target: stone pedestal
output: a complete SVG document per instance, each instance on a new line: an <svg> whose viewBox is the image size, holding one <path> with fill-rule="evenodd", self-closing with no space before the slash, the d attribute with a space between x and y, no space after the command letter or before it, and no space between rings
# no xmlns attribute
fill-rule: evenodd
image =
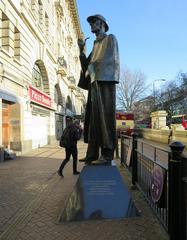
<svg viewBox="0 0 187 240"><path fill-rule="evenodd" d="M127 187L124 183L119 172L115 166L98 166L88 166L84 167L80 175L73 192L70 196L66 206L63 210L60 216L59 220L60 222L69 221L96 220L111 219L118 219L134 217L138 216L138 212L135 206Z"/></svg>
<svg viewBox="0 0 187 240"><path fill-rule="evenodd" d="M168 127L166 125L166 120L167 112L163 110L162 111L158 111L154 112L151 113L151 121L152 129L168 129Z"/></svg>

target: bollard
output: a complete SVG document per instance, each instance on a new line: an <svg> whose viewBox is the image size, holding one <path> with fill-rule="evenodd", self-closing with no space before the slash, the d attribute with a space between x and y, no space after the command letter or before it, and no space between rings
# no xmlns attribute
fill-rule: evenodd
<svg viewBox="0 0 187 240"><path fill-rule="evenodd" d="M182 196L183 201L184 211L182 211L183 215L182 222L183 220L183 226L182 226L184 230L184 231L183 235L184 233L183 239L187 239L187 177L184 177L183 180L183 198Z"/></svg>
<svg viewBox="0 0 187 240"><path fill-rule="evenodd" d="M185 209L182 209L183 204L182 195L182 153L184 149L185 145L180 142L177 141L170 144L171 152L171 156L169 160L168 168L169 182L169 190L168 196L169 194L168 203L168 231L170 236L170 240L174 240L178 239L181 240L185 240L184 235L185 229L183 229L182 216L182 211Z"/></svg>
<svg viewBox="0 0 187 240"><path fill-rule="evenodd" d="M115 150L116 154L116 158L119 159L119 151L118 138L118 137L116 133L116 152Z"/></svg>
<svg viewBox="0 0 187 240"><path fill-rule="evenodd" d="M182 175L183 179L182 184L182 192L183 196L182 194L183 207L184 211L182 211L183 216L182 218L183 226L182 226L184 230L184 237L185 235L184 239L187 239L187 155L183 155L182 160Z"/></svg>
<svg viewBox="0 0 187 240"><path fill-rule="evenodd" d="M137 157L137 138L138 134L134 132L131 134L132 138L132 185L135 185L137 181L138 176L138 172Z"/></svg>
<svg viewBox="0 0 187 240"><path fill-rule="evenodd" d="M121 165L123 165L124 161L124 141L123 143L124 139L124 137L125 136L121 135Z"/></svg>
<svg viewBox="0 0 187 240"><path fill-rule="evenodd" d="M4 162L4 150L3 146L0 146L0 162Z"/></svg>

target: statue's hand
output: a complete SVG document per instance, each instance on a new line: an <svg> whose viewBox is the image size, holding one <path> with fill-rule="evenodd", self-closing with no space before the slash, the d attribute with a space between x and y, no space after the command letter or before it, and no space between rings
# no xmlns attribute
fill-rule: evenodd
<svg viewBox="0 0 187 240"><path fill-rule="evenodd" d="M80 52L81 53L85 52L84 51L85 45L85 41L82 39L78 39L78 44Z"/></svg>

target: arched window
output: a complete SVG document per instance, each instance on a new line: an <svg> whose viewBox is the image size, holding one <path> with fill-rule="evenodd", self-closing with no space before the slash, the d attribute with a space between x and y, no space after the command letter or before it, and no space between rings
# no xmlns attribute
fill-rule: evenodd
<svg viewBox="0 0 187 240"><path fill-rule="evenodd" d="M59 104L59 100L57 88L55 85L54 92L54 102L57 104Z"/></svg>
<svg viewBox="0 0 187 240"><path fill-rule="evenodd" d="M72 102L70 97L68 95L66 103L66 108L72 111Z"/></svg>
<svg viewBox="0 0 187 240"><path fill-rule="evenodd" d="M35 64L33 69L32 76L32 80L33 86L34 86L42 91L43 91L43 81L41 71L38 65L36 64Z"/></svg>

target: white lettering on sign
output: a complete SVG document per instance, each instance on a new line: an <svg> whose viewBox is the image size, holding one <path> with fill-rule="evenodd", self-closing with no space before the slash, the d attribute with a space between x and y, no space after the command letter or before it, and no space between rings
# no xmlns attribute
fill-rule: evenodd
<svg viewBox="0 0 187 240"><path fill-rule="evenodd" d="M86 187L87 185L87 194L90 195L101 195L99 196L108 195L114 195L114 188L116 185L116 181L114 180L88 180L85 184Z"/></svg>
<svg viewBox="0 0 187 240"><path fill-rule="evenodd" d="M51 97L44 93L43 93L37 89L36 90L33 86L29 86L29 95L32 101L33 101L39 104L49 107L51 107Z"/></svg>

